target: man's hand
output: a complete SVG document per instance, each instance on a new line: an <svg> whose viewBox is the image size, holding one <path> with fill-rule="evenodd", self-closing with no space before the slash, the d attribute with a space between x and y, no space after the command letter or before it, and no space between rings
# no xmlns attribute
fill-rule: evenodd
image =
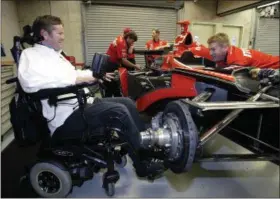
<svg viewBox="0 0 280 199"><path fill-rule="evenodd" d="M106 73L104 77L102 78L105 80L111 82L115 77L115 73Z"/></svg>
<svg viewBox="0 0 280 199"><path fill-rule="evenodd" d="M141 70L141 66L137 64L135 66L136 71L137 70Z"/></svg>
<svg viewBox="0 0 280 199"><path fill-rule="evenodd" d="M165 45L156 47L155 50L161 50L167 48L169 48L171 46L168 44Z"/></svg>
<svg viewBox="0 0 280 199"><path fill-rule="evenodd" d="M89 83L93 83L97 81L98 79L94 77L77 77L76 80L75 84L76 83L77 84L82 83L86 83L84 82Z"/></svg>
<svg viewBox="0 0 280 199"><path fill-rule="evenodd" d="M257 79L260 71L262 69L258 68L254 68L250 70L249 73L253 79Z"/></svg>
<svg viewBox="0 0 280 199"><path fill-rule="evenodd" d="M159 46L154 49L156 50L162 50L167 46Z"/></svg>
<svg viewBox="0 0 280 199"><path fill-rule="evenodd" d="M266 84L267 82L271 82L273 84L279 84L280 80L280 74L279 70L272 69L268 68L263 69L257 68L255 68L250 71L251 76L256 79L259 79L261 83Z"/></svg>

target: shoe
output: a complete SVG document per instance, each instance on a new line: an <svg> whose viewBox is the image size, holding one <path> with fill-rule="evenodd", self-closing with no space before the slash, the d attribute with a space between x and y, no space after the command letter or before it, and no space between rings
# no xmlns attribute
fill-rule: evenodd
<svg viewBox="0 0 280 199"><path fill-rule="evenodd" d="M163 162L156 162L152 160L153 161L142 161L139 167L137 168L136 169L136 173L138 177L148 177L148 179L152 180L160 176L166 169L164 166ZM134 166L135 168L135 165Z"/></svg>

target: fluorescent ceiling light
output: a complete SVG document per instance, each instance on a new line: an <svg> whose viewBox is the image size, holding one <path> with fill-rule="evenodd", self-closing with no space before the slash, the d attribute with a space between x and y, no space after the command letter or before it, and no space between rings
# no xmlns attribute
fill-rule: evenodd
<svg viewBox="0 0 280 199"><path fill-rule="evenodd" d="M280 1L276 1L263 5L256 7L259 8L260 8L272 5L277 4L280 2Z"/></svg>

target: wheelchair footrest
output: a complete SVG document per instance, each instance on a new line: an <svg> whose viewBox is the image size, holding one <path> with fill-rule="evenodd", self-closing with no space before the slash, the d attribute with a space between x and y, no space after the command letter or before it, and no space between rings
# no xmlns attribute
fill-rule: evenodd
<svg viewBox="0 0 280 199"><path fill-rule="evenodd" d="M117 171L114 171L110 172L106 172L103 177L103 187L110 183L115 183L119 180L120 176L118 172Z"/></svg>

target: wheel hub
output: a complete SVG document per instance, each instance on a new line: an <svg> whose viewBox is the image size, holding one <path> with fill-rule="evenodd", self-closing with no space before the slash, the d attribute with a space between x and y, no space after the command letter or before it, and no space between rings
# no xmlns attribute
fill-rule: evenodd
<svg viewBox="0 0 280 199"><path fill-rule="evenodd" d="M182 144L183 143L182 140L183 139L182 134L182 130L178 119L174 114L168 113L170 114L165 115L163 119L163 126L168 129L170 137L170 141L169 139L170 144L167 149L166 151L166 155L167 155L169 160L172 161L176 160L177 159L181 156L183 147Z"/></svg>
<svg viewBox="0 0 280 199"><path fill-rule="evenodd" d="M59 191L60 187L60 182L58 178L52 173L47 171L42 171L38 176L38 182L40 189L47 193L55 193Z"/></svg>
<svg viewBox="0 0 280 199"><path fill-rule="evenodd" d="M152 121L152 128L140 133L140 138L141 146L144 148L156 149L159 148L164 152L164 160L166 167L170 168L173 172L178 173L185 172L190 170L192 166L197 148L198 140L198 132L195 124L192 117L187 105L186 107L182 102L178 101L168 103L163 113L160 117L156 116L158 121Z"/></svg>
<svg viewBox="0 0 280 199"><path fill-rule="evenodd" d="M168 159L168 160L173 161L180 157L182 153L183 146L182 145L182 129L181 129L179 121L176 115L170 113L158 119L162 121L161 122L155 121L153 121L153 123L162 124L162 128L159 128L159 125L153 125L153 129L148 129L145 131L140 133L140 135L141 145L145 148L151 148L155 146L159 147L164 149L165 154Z"/></svg>

